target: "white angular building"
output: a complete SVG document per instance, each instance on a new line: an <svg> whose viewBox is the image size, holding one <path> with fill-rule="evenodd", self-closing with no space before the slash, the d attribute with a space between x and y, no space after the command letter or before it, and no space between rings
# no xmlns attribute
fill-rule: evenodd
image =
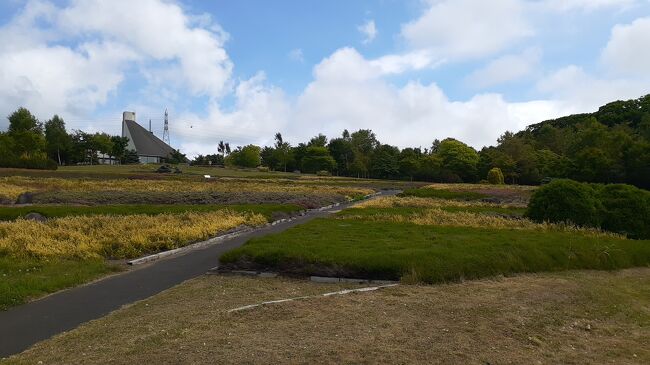
<svg viewBox="0 0 650 365"><path fill-rule="evenodd" d="M174 149L157 137L151 132L147 130L136 122L135 112L123 111L122 136L129 139L127 149L136 151L141 163L162 163L165 159L169 158Z"/></svg>

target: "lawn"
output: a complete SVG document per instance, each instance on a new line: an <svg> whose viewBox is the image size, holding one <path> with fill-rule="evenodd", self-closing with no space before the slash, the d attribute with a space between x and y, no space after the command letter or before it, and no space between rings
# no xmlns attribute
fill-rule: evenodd
<svg viewBox="0 0 650 365"><path fill-rule="evenodd" d="M519 273L579 269L615 269L650 265L650 241L639 241L603 236L599 237L571 232L419 225L410 223L338 219L319 219L278 234L254 239L244 246L223 255L221 261L224 265L239 268L252 267L295 274L354 277L435 283Z"/></svg>
<svg viewBox="0 0 650 365"><path fill-rule="evenodd" d="M629 240L617 234L562 224L536 223L522 217L524 209L521 205L513 205L414 197L382 197L364 202L340 212L333 217L319 219L275 235L271 235L251 240L242 247L226 253L221 259L225 268L270 270L297 275L319 275L353 277L435 283L522 273L579 269L600 269L609 270L650 265L650 240Z"/></svg>
<svg viewBox="0 0 650 365"><path fill-rule="evenodd" d="M103 260L98 259L82 260L62 260L56 259L46 260L31 258L21 258L0 256L0 310L5 310L12 306L22 304L30 299L87 282L110 273L118 271L119 267L108 264Z"/></svg>

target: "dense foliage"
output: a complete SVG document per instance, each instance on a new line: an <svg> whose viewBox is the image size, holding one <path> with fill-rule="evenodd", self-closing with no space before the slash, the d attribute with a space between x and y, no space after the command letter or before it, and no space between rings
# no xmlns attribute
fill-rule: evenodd
<svg viewBox="0 0 650 365"><path fill-rule="evenodd" d="M582 183L570 180L556 180L538 189L531 198L526 215L535 221L562 222L570 222L578 225L594 227L627 235L632 238L650 238L650 192L626 184L614 184L606 185Z"/></svg>
<svg viewBox="0 0 650 365"><path fill-rule="evenodd" d="M506 132L498 140L498 144L478 151L460 141L450 138L441 141L435 140L430 148L405 148L401 150L396 147L380 143L371 130L360 130L350 134L346 129L340 137L329 140L323 135L316 136L308 142L292 147L277 133L275 146L265 147L261 151L261 163L273 170L315 172L314 159L320 160L319 167L334 174L345 176L419 180L441 182L477 182L487 177L490 182L496 184L502 183L536 185L549 178L569 178L580 181L608 183L623 182L645 188L650 188L650 95L638 99L613 102L602 107L595 113L573 115L532 125L518 133ZM324 146L335 163L327 161Z"/></svg>

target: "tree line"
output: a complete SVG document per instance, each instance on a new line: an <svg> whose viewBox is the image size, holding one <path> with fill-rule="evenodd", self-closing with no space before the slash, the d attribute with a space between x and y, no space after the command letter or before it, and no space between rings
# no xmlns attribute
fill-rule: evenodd
<svg viewBox="0 0 650 365"><path fill-rule="evenodd" d="M578 181L604 183L627 183L650 190L650 94L638 99L609 103L593 113L572 115L535 124L518 133L506 132L498 140L497 145L476 150L463 142L452 138L437 140L425 148L418 147L400 148L379 142L371 129L361 129L351 133L345 129L339 136L330 139L321 134L293 146L278 132L273 145L263 147L252 145L231 148L229 143L220 141L215 154L197 156L191 163L202 165L222 165L253 168L262 167L277 171L316 173L368 178L416 180L436 182L479 182L484 180L499 183L535 185L554 178L570 178ZM112 156L122 163L138 163L136 152L127 150L128 139L101 133L88 134L82 131L66 132L64 121L56 115L42 125L27 109L21 108L9 116L9 131L0 133L0 167L50 168L59 164L95 164L103 154ZM169 162L185 161L185 156L177 151Z"/></svg>
<svg viewBox="0 0 650 365"><path fill-rule="evenodd" d="M639 99L613 102L599 108L597 112L568 116L535 124L518 133L506 132L499 138L496 146L485 147L478 151L457 139L434 140L431 146L426 148L415 147L401 149L378 141L372 130L364 129L351 133L346 130L338 137L330 139L320 134L293 147L277 132L274 145L262 147L251 145L239 147L231 153L215 155L215 163L244 167L264 166L277 171L299 171L309 173L323 172L341 176L388 179L404 179L437 182L479 182L485 180L498 183L536 185L555 178L569 178L580 181L606 183L626 183L649 189L650 185L650 94Z"/></svg>

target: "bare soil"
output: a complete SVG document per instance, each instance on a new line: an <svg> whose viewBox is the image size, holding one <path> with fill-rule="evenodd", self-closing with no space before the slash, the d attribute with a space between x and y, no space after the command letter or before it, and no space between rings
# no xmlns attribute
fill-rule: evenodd
<svg viewBox="0 0 650 365"><path fill-rule="evenodd" d="M253 278L211 275L198 278L34 346L22 354L8 359L5 363L28 364L214 363L409 363L480 364L648 364L650 358L650 267L612 272L581 271L531 275L431 286L404 285L372 292L313 298L270 305L228 314L229 309L260 302L329 292L358 286L337 284L320 284L284 278Z"/></svg>

